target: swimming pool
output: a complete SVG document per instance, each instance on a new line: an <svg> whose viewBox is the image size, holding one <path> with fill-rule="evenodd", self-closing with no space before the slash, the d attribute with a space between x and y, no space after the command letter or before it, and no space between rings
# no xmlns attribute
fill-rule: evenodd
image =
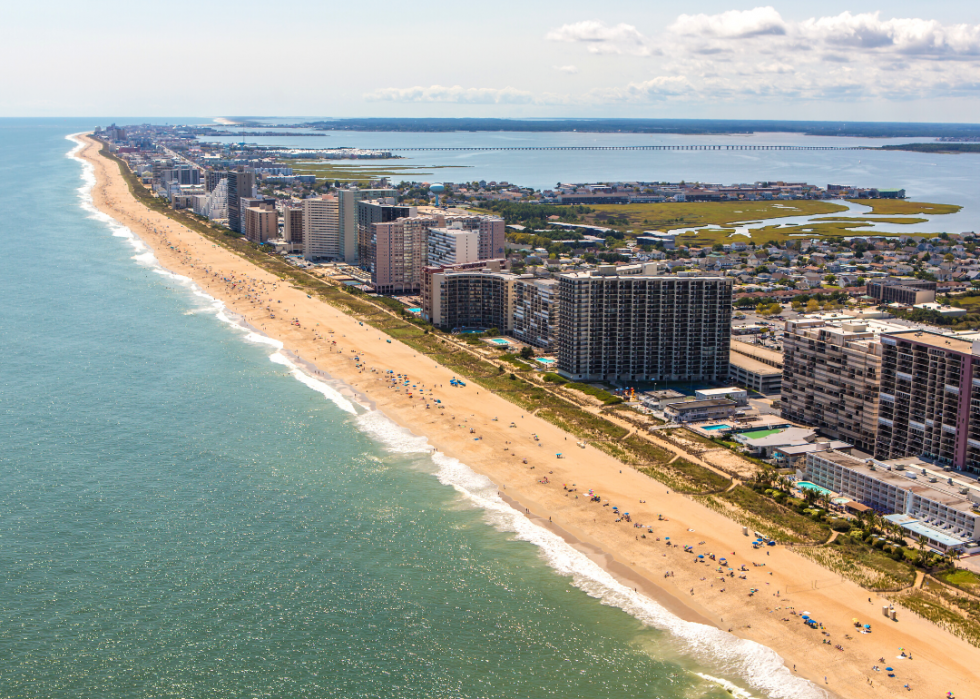
<svg viewBox="0 0 980 699"><path fill-rule="evenodd" d="M536 361L543 364L548 365L550 365L556 363L556 360L552 358L537 358Z"/></svg>
<svg viewBox="0 0 980 699"><path fill-rule="evenodd" d="M833 492L826 488L817 485L807 481L801 481L797 482L797 486L805 490L810 490L824 496L829 495Z"/></svg>
<svg viewBox="0 0 980 699"><path fill-rule="evenodd" d="M493 338L489 340L489 341L494 344L499 345L507 345L511 344L508 340L501 338Z"/></svg>
<svg viewBox="0 0 980 699"><path fill-rule="evenodd" d="M716 424L718 425L702 426L701 429L708 431L720 430L725 429L730 429L730 425L724 424Z"/></svg>
<svg viewBox="0 0 980 699"><path fill-rule="evenodd" d="M421 308L408 308L408 312L409 311L413 313L421 313L423 309Z"/></svg>

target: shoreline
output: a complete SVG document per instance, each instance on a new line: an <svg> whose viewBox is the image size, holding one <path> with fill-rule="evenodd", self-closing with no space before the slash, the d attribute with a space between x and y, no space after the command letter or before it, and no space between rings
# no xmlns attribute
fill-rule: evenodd
<svg viewBox="0 0 980 699"><path fill-rule="evenodd" d="M489 393L478 399L478 386L446 390L450 371L374 329L299 290L134 200L115 163L98 156L99 144L79 136L85 145L76 155L94 167L93 205L138 236L166 270L185 276L240 319L241 327L282 343L281 354L314 380L335 380L397 425L427 439L433 448L496 483L501 500L518 513L527 508L530 522L561 538L630 588L635 588L679 619L733 630L732 638L748 639L777 652L789 667L798 664L801 675L842 696L889 696L908 681L917 690L963 693L977 677L968 668L977 666L979 650L900 609L900 624L878 624L879 605L858 604L870 593L850 582L836 586L831 598L822 589L792 594L792 601L775 593L748 601L744 595L750 583L780 591L801 580L826 579L832 573L782 547L765 560L779 574L764 580L759 568L748 569L750 580L725 582L733 591L720 596L699 577L711 573L677 548L666 549L656 536L668 536L703 551L742 551L732 557L736 564L748 563L752 555L739 525L679 494L665 495L665 487L589 446L560 460L546 458L555 450L568 449L567 436L556 427ZM367 366L407 373L435 391L445 404L444 416L389 387L379 374L352 366L349 352L334 350L333 341L340 347L354 345ZM899 646L911 648L916 658L913 671L892 687L872 688L860 680L870 673L862 669ZM648 501L629 507L637 521L654 521L656 533L638 544L640 529L617 525L602 507L558 490L561 481L573 484L574 492L594 488L607 503ZM762 601L767 599L778 605L801 605L826 622L834 641L848 644L850 653L833 652L802 624L780 623ZM843 642L842 636L851 618L859 615L876 626L873 636ZM739 679L756 690L779 696L804 696L793 692L780 694L772 684L743 673ZM261 318L264 299L277 299L276 319ZM670 583L656 583L664 564L676 572ZM535 449L528 433L533 430L551 449ZM336 328L332 338L321 334L315 326ZM696 604L685 594L688 587L698 590ZM548 486L538 482L548 472L555 477ZM286 315L302 319L299 327L286 320ZM476 443L464 425L482 437ZM731 674L750 672L748 668L732 668ZM504 426L512 422L521 425L517 432ZM833 679L825 686L822 677L832 672ZM521 464L517 449L530 465Z"/></svg>

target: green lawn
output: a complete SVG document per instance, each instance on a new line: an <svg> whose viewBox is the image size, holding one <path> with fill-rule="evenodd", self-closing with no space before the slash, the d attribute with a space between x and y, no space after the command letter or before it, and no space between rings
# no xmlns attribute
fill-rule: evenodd
<svg viewBox="0 0 980 699"><path fill-rule="evenodd" d="M938 574L937 577L947 582L970 592L976 592L980 591L980 576L970 571L958 569L949 572Z"/></svg>

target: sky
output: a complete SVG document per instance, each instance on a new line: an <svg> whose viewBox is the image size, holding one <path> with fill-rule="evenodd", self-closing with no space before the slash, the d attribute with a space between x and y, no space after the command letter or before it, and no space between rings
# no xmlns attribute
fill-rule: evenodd
<svg viewBox="0 0 980 699"><path fill-rule="evenodd" d="M0 116L113 116L532 117L595 117L978 122L980 111L980 2L961 0L802 3L705 0L695 3L622 0L546 2L542 0L440 3L378 3L293 0L285 4L250 0L170 0L165 3L126 3L104 0L35 0L6 7L0 33Z"/></svg>

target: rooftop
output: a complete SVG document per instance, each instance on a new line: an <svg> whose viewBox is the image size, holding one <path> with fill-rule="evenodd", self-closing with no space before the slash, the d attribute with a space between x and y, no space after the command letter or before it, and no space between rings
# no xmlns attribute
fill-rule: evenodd
<svg viewBox="0 0 980 699"><path fill-rule="evenodd" d="M667 404L665 407L674 410L681 410L685 411L724 406L735 407L736 403L728 399L711 399L707 400L684 401L680 402Z"/></svg>
<svg viewBox="0 0 980 699"><path fill-rule="evenodd" d="M973 512L975 504L958 491L965 487L970 490L977 485L970 486L958 476L955 481L950 474L937 470L935 466L925 463L914 457L908 457L886 461L871 459L864 460L836 451L826 451L819 454L819 458L838 464L848 469L866 476L960 511ZM953 486L944 480L940 485L940 479L947 479L953 481ZM928 478L937 478L937 483L930 483ZM975 495L980 500L980 488Z"/></svg>
<svg viewBox="0 0 980 699"><path fill-rule="evenodd" d="M965 539L952 536L942 531L930 526L924 522L906 514L894 514L885 516L884 519L893 523L904 529L947 547L959 546L965 544Z"/></svg>
<svg viewBox="0 0 980 699"><path fill-rule="evenodd" d="M738 353L733 350L730 353L730 363L746 371L765 376L769 376L782 375L782 368L774 367L752 358ZM732 345L736 344L733 340Z"/></svg>
<svg viewBox="0 0 980 699"><path fill-rule="evenodd" d="M901 332L889 332L888 335L894 338L935 347L946 350L967 354L973 354L973 342L949 335L921 330L906 330Z"/></svg>
<svg viewBox="0 0 980 699"><path fill-rule="evenodd" d="M755 344L740 341L732 339L730 346L731 350L766 361L775 362L781 366L783 362L783 355L781 352L769 349Z"/></svg>

